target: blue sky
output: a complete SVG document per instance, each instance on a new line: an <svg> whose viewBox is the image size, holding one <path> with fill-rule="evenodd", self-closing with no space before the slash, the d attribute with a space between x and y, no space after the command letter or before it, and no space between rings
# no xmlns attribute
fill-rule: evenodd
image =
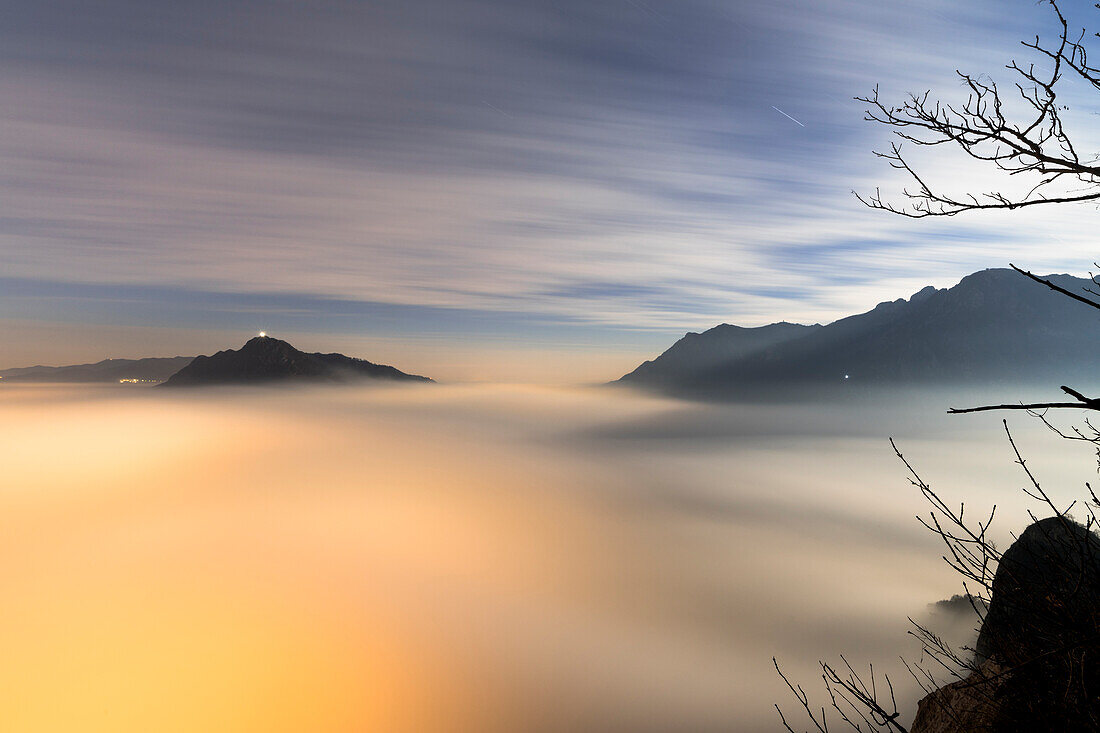
<svg viewBox="0 0 1100 733"><path fill-rule="evenodd" d="M929 87L948 99L961 94L952 70L987 71L1006 81L1005 62L1028 58L1018 40L1052 31L1048 11L1030 0L958 2L637 0L539 1L415 0L284 2L30 2L14 0L0 13L0 339L6 344L1 365L221 349L260 329L306 338L317 349L347 344L378 360L414 359L421 372L452 369L437 355L508 349L589 356L572 372L595 378L659 350L683 332L726 322L827 321L915 291L927 283L946 286L973 270L1019 261L1039 270L1084 272L1095 258L1091 234L1098 213L1090 207L915 222L865 210L849 191L900 188L903 182L869 152L887 141L886 131L862 122L862 106L850 99L879 83L887 99ZM1089 149L1093 106L1086 91L1067 86L1071 124ZM930 158L927 168L952 182L982 181L949 158ZM1092 20L1084 1L1065 7L1080 24ZM590 356L598 345L607 351L607 363ZM477 366L453 370L469 378Z"/></svg>

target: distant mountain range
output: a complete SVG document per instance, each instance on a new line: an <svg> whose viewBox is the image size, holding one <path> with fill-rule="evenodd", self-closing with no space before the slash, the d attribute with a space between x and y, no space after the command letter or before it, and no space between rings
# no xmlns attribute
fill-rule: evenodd
<svg viewBox="0 0 1100 733"><path fill-rule="evenodd" d="M1091 388L1100 388L1100 311L1054 292L1009 269L992 269L973 273L949 289L924 288L909 298L882 303L872 310L824 325L802 325L784 322L753 328L724 324L701 333L689 333L656 358L643 364L614 382L688 397L733 397L806 387L850 387L867 384L918 386L924 384L972 385L993 382L1043 382ZM55 367L37 366L0 371L3 382L158 382L169 387L295 381L332 382L365 379L430 383L428 378L340 354L305 353L279 339L263 336L250 339L241 349L220 351L211 356L106 360L97 363ZM1091 280L1052 274L1046 278L1069 291L1079 292L1094 285Z"/></svg>
<svg viewBox="0 0 1100 733"><path fill-rule="evenodd" d="M1086 385L1100 383L1100 311L1065 297L1006 268L974 272L949 289L924 288L909 298L882 303L872 310L824 325L802 326L783 322L755 328L721 325L702 333L689 333L654 360L647 361L615 383L682 394L717 395L806 386L873 384L975 384L993 381L1010 382L1085 380ZM1075 293L1094 284L1090 281L1066 275L1050 275L1047 279Z"/></svg>
<svg viewBox="0 0 1100 733"><path fill-rule="evenodd" d="M190 363L194 357L178 356L167 358L122 359L109 359L92 364L86 364L63 366L35 366L2 370L0 374L4 381L89 383L98 382L118 382L122 380L134 380L140 382L162 382Z"/></svg>
<svg viewBox="0 0 1100 733"><path fill-rule="evenodd" d="M335 353L304 353L284 341L266 336L260 336L249 340L241 349L220 351L211 356L198 356L164 382L162 387L179 387L232 384L263 383L286 381L339 382L367 379L420 382L432 382L429 378L405 373L391 366L381 365Z"/></svg>
<svg viewBox="0 0 1100 733"><path fill-rule="evenodd" d="M250 339L241 349L220 351L211 356L134 359L109 359L97 363L65 366L37 366L2 370L0 374L3 382L115 382L158 383L162 386L190 386L281 382L286 381L339 382L368 379L393 381L432 382L430 378L405 373L391 366L377 364L336 353L323 354L301 352L285 341L265 336Z"/></svg>

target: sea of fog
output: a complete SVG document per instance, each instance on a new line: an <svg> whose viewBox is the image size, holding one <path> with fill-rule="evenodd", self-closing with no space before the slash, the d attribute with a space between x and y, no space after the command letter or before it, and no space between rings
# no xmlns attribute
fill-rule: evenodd
<svg viewBox="0 0 1100 733"><path fill-rule="evenodd" d="M848 397L815 403L700 405L609 389L484 386L350 387L176 391L118 387L3 385L0 389L0 716L5 731L288 731L775 731L774 702L796 712L771 659L816 695L816 661L847 659L893 671L904 716L910 716L917 696L897 657L915 654L905 618L931 619L929 604L962 591L935 539L913 519L925 507L887 441L891 435L922 475L951 502L965 501L975 515L998 503L997 535L1004 542L1027 521L1023 482L997 414L947 416L944 409L973 399L940 391ZM1060 440L1035 420L1013 413L1009 422L1030 466L1054 496L1068 501L1097 473L1089 445ZM1000 387L1004 399L1032 397Z"/></svg>

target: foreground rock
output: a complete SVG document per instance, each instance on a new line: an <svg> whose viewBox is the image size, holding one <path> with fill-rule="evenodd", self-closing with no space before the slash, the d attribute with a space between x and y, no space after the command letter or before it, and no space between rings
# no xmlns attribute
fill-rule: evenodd
<svg viewBox="0 0 1100 733"><path fill-rule="evenodd" d="M1002 556L995 578L991 603L979 636L975 671L965 680L947 685L921 700L911 733L968 733L982 731L997 733L1072 731L1100 731L1100 538L1085 527L1060 516L1033 523Z"/></svg>
<svg viewBox="0 0 1100 733"><path fill-rule="evenodd" d="M998 700L1004 679L1004 669L994 662L987 661L965 679L945 686L931 693L919 702L917 714L910 733L974 733L992 731L998 707Z"/></svg>
<svg viewBox="0 0 1100 733"><path fill-rule="evenodd" d="M339 382L368 379L409 382L432 382L430 378L405 373L391 366L377 364L336 353L326 354L301 352L285 341L265 336L250 339L241 349L220 351L212 356L199 356L164 382L163 387L269 383L283 381Z"/></svg>

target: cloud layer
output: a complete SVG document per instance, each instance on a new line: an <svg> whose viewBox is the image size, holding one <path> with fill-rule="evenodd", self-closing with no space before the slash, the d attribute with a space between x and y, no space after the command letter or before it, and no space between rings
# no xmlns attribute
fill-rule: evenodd
<svg viewBox="0 0 1100 733"><path fill-rule="evenodd" d="M868 152L886 137L863 121L853 97L881 82L887 96L931 86L955 96L954 67L995 71L1020 52L1017 39L1050 29L1048 16L1030 2L974 3L963 9L939 0L886 8L870 0L783 0L765 5L706 1L496 2L453 0L294 3L121 1L96 4L15 2L6 12L0 35L0 126L0 272L42 297L59 283L262 297L289 319L308 300L318 329L348 302L410 309L407 317L431 319L442 309L498 315L502 333L542 327L679 331L724 321L823 320L1018 257L1037 268L1081 270L1091 260L1088 217L1042 212L917 224L864 210L849 192L901 183ZM934 171L971 181L949 161L930 160ZM1089 122L1087 97L1072 98L1077 122Z"/></svg>

